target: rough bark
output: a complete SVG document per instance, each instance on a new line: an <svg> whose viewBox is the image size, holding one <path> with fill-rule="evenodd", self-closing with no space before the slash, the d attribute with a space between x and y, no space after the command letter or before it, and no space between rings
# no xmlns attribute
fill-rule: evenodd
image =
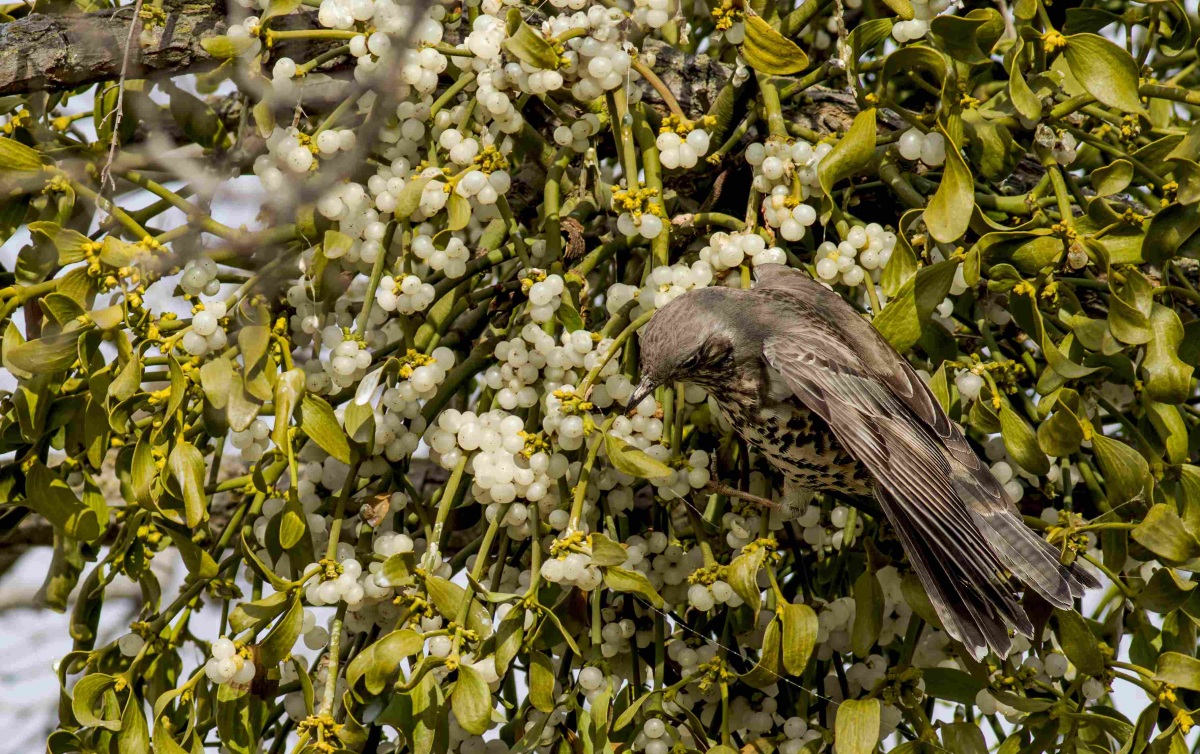
<svg viewBox="0 0 1200 754"><path fill-rule="evenodd" d="M124 44L132 17L132 6L112 10L72 16L32 15L0 26L0 95L21 94L37 91L57 91L99 81L116 79L120 73ZM176 0L165 5L166 21L160 25L145 23L130 61L136 75L151 78L156 74L176 75L209 69L220 63L203 48L203 41L227 33L227 17L220 3L181 3ZM731 67L705 55L688 55L656 40L647 40L643 50L657 57L656 69L689 114L698 115L706 111L731 76ZM286 41L272 47L272 58L288 56L301 61L339 43ZM318 29L315 12L302 8L299 12L269 22L272 29ZM643 82L646 100L657 105L662 103L657 93ZM321 68L326 71L346 67L351 62L348 56ZM463 37L462 29L448 29L447 42L454 43ZM848 99L841 99L835 107L845 107ZM856 108L849 98L851 116Z"/></svg>
<svg viewBox="0 0 1200 754"><path fill-rule="evenodd" d="M0 94L19 94L42 90L61 90L120 76L125 42L133 16L132 5L121 8L80 15L32 15L0 26ZM224 11L215 3L170 6L163 25L144 25L136 50L131 53L131 69L145 73L191 70L213 60L200 44L202 40L224 33L226 27Z"/></svg>

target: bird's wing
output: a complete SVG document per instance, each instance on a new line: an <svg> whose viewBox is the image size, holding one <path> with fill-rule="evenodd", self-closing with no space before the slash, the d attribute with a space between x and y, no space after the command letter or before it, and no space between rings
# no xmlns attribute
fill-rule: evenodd
<svg viewBox="0 0 1200 754"><path fill-rule="evenodd" d="M1018 577L1058 607L1068 606L1072 597L1082 595L1084 588L1099 586L1095 578L1080 567L1063 568L1054 549L1025 526L1018 511L999 482L969 444L958 425L951 421L935 396L907 362L878 331L836 293L801 272L782 265L762 265L755 268L757 283L755 289L795 316L775 318L782 327L795 329L793 341L805 340L804 328L821 327L820 344L831 343L830 335L848 347L853 363L846 361L843 367L868 377L908 411L912 420L941 450L953 469L952 480L960 499L977 518L985 535L998 551L1003 561ZM806 335L812 343L813 333Z"/></svg>
<svg viewBox="0 0 1200 754"><path fill-rule="evenodd" d="M1084 572L1075 573L1060 565L1055 549L1025 526L1001 487L917 375L876 330L835 294L797 272L767 274L756 289L772 320L764 341L764 357L801 402L824 419L843 446L866 467L881 488L881 501L947 627L975 653L984 642L1002 653L1009 647L1006 625L1027 633L1031 627L1002 571L1007 568L1058 607L1070 607L1072 596L1093 580Z"/></svg>
<svg viewBox="0 0 1200 754"><path fill-rule="evenodd" d="M880 502L896 530L945 627L975 655L980 657L990 645L1003 655L1011 645L1006 632L1009 625L1027 634L1033 630L1004 574L1004 566L954 488L950 461L915 417L875 376L868 372L857 355L831 330L809 324L804 335L797 339L794 326L764 341L764 356L802 403L825 420L841 444L869 470L880 491Z"/></svg>
<svg viewBox="0 0 1200 754"><path fill-rule="evenodd" d="M881 335L836 293L799 271L786 265L759 265L755 270L757 283L755 290L769 296L781 294L785 305L801 303L806 311L801 315L807 320L818 319L822 325L842 334L842 339L857 346L862 370L868 372L897 400L904 404L936 437L953 457L971 471L984 468L983 464L970 446L961 430L947 415L936 398L908 363L896 353ZM986 497L999 503L1006 503L1002 489L989 472L979 480Z"/></svg>

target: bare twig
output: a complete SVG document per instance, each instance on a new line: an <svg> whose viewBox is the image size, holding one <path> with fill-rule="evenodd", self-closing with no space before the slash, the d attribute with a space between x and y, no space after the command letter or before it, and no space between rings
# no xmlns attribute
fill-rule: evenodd
<svg viewBox="0 0 1200 754"><path fill-rule="evenodd" d="M129 28L123 53L121 69L117 87L117 100L114 110L104 117L112 116L113 122L107 159L101 173L99 185L99 191L102 195L106 186L115 190L115 183L111 177L111 170L119 143L119 131L123 117L124 95L134 37L139 25L140 16L143 0L136 0Z"/></svg>

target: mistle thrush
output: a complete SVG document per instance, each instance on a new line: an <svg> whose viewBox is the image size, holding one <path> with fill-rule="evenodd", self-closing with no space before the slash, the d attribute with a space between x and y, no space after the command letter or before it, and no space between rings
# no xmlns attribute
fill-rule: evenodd
<svg viewBox="0 0 1200 754"><path fill-rule="evenodd" d="M853 496L873 494L893 526L944 627L978 660L991 648L1003 657L1011 648L1010 628L1031 637L1033 627L1017 598L1018 581L1056 607L1068 609L1085 588L1099 586L1094 577L1076 565L1061 565L1057 550L1025 525L1012 501L919 376L878 331L838 295L802 273L778 264L756 267L756 285L750 290L719 287L692 290L656 312L640 336L642 379L629 404L633 406L657 386L676 380L701 386L715 399L736 431L795 486Z"/></svg>

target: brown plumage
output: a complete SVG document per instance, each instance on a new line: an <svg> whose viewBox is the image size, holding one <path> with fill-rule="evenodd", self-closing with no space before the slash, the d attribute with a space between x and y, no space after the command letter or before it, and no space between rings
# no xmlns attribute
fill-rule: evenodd
<svg viewBox="0 0 1200 754"><path fill-rule="evenodd" d="M912 368L868 322L836 294L802 273L780 265L757 266L754 289L708 288L689 292L659 310L640 335L642 377L631 406L658 385L677 379L702 386L716 399L737 431L795 485L853 495L873 494L894 527L944 626L978 660L991 648L1003 657L1011 649L1010 628L1028 636L1033 629L1017 598L1016 580L1059 608L1071 608L1073 599L1099 583L1081 567L1061 565L1056 549L1028 528L1000 485Z"/></svg>

